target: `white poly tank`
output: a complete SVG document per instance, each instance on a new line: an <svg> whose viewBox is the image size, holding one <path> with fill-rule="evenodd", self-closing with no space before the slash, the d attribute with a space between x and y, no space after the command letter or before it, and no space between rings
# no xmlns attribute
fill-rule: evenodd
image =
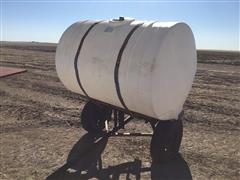
<svg viewBox="0 0 240 180"><path fill-rule="evenodd" d="M197 59L195 43L193 34L189 26L185 23L169 22L143 21L139 21L132 19L121 18L120 19L101 21L83 21L77 22L70 26L63 34L57 47L56 56L56 68L58 76L66 88L76 93L131 111L139 113L161 120L177 119L180 112L191 88L196 70Z"/></svg>

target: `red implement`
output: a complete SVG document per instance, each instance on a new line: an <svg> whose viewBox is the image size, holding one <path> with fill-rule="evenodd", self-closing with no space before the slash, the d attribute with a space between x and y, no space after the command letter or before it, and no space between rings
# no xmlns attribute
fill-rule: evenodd
<svg viewBox="0 0 240 180"><path fill-rule="evenodd" d="M26 69L14 68L10 67L6 67L0 66L0 78L16 74L24 72L28 71Z"/></svg>

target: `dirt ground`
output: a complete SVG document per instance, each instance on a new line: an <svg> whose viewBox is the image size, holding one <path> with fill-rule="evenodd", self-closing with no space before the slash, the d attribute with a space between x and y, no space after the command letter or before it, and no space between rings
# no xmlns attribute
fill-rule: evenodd
<svg viewBox="0 0 240 180"><path fill-rule="evenodd" d="M93 144L93 138L82 129L78 119L85 103L85 99L65 89L58 79L55 69L54 59L56 44L38 43L9 43L3 42L0 50L2 66L18 67L27 69L26 73L0 78L0 179L44 179L48 177L53 177L69 179L85 179L89 178L106 179L183 179L240 179L240 65L240 52L208 51L198 51L198 69L190 95L185 103L184 126L184 134L179 158L166 164L156 165L151 164L151 160L149 152L150 137L112 137L97 144ZM151 126L138 119L128 124L125 131L140 132L151 132ZM83 157L77 157L88 145L93 145L93 148L84 153ZM64 164L71 161L71 158L79 158L76 164ZM98 170L95 163L99 159L102 169Z"/></svg>

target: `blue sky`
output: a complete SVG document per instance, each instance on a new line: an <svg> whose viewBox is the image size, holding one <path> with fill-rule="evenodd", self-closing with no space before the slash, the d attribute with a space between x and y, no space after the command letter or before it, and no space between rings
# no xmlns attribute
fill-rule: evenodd
<svg viewBox="0 0 240 180"><path fill-rule="evenodd" d="M80 2L76 0L70 2L66 1L62 2L58 1L24 1L1 0L1 40L10 41L29 41L52 42L58 42L62 33L68 26L77 21L88 19L110 19L122 16L134 17L135 19L148 20L171 21L182 21L188 23L191 27L195 35L196 43L198 49L239 50L239 1L216 1L212 2L206 1L191 1L171 2L163 1L159 2L153 1L135 2L137 1L128 2L120 1L116 2L110 1L95 2L84 1Z"/></svg>

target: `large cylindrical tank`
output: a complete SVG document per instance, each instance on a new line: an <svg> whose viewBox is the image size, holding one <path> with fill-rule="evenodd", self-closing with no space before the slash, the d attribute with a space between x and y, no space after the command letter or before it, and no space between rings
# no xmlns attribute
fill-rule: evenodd
<svg viewBox="0 0 240 180"><path fill-rule="evenodd" d="M56 56L56 68L58 76L66 88L74 92L133 112L137 112L160 120L176 119L182 110L185 101L191 88L196 69L197 60L195 43L193 34L189 26L185 23L146 21L139 21L132 19L120 18L116 20L96 21L83 21L77 22L70 26L63 34L57 47Z"/></svg>

